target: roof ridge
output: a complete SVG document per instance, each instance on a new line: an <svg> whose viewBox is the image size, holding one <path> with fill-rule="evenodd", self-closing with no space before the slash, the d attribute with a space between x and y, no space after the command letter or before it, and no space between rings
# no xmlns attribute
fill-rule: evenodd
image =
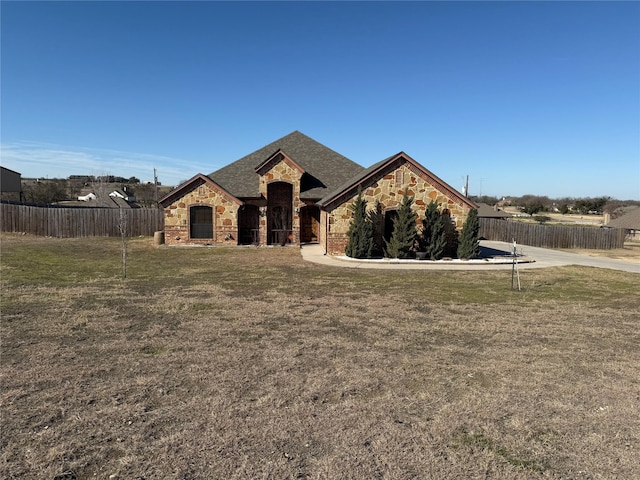
<svg viewBox="0 0 640 480"><path fill-rule="evenodd" d="M252 178L256 173L255 169L279 151L283 152L311 176L326 185L322 190L312 189L304 193L310 197L321 198L327 188L333 189L338 184L364 168L347 157L303 133L298 130L294 130L286 135L275 140L209 174L209 178L238 197L255 197L260 195L259 188L259 177Z"/></svg>

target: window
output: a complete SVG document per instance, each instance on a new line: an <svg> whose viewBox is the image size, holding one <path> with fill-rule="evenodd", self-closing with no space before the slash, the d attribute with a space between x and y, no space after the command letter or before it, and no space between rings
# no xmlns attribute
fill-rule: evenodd
<svg viewBox="0 0 640 480"><path fill-rule="evenodd" d="M213 209L209 206L192 206L190 209L190 237L196 239L213 239Z"/></svg>

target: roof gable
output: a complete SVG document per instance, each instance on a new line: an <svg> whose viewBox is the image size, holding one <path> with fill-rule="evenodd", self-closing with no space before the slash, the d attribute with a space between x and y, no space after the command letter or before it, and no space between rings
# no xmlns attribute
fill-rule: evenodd
<svg viewBox="0 0 640 480"><path fill-rule="evenodd" d="M256 168L263 165L280 152L284 152L308 176L312 177L316 180L310 183L311 188L300 193L303 198L322 198L329 190L334 189L347 179L365 169L360 165L314 140L298 131L295 131L210 174L209 178L226 190L238 198L255 198L260 196L259 185L259 176L256 172Z"/></svg>
<svg viewBox="0 0 640 480"><path fill-rule="evenodd" d="M299 171L301 175L306 171L299 165L290 157L280 149L272 155L259 165L255 167L255 171L260 175L263 175L274 167L277 163L284 162L292 168Z"/></svg>
<svg viewBox="0 0 640 480"><path fill-rule="evenodd" d="M216 191L228 200L239 205L244 204L241 200L237 198L208 177L202 174L198 174L177 187L158 201L164 208L177 199L201 185L206 184L215 191Z"/></svg>
<svg viewBox="0 0 640 480"><path fill-rule="evenodd" d="M407 163L414 171L425 179L439 191L446 195L460 205L467 205L469 208L476 209L477 205L445 182L420 164L404 152L400 152L375 164L352 178L320 200L318 204L323 207L328 207L340 203L353 196L358 188L373 182L382 177L394 166L401 163Z"/></svg>

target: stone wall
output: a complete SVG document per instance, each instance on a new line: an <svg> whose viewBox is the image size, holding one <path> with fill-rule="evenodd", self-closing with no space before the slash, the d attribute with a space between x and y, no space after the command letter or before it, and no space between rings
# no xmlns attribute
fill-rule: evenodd
<svg viewBox="0 0 640 480"><path fill-rule="evenodd" d="M447 208L451 220L457 231L461 230L470 210L469 206L439 190L433 185L408 163L403 163L399 165L394 165L377 181L363 187L362 192L363 197L367 202L367 210L375 209L377 199L380 203L382 213L399 208L406 188L408 189L408 195L414 197L413 209L418 215L417 223L419 231L422 227L422 221L427 205L434 199L439 205L440 212ZM343 254L348 240L347 234L352 217L352 211L351 207L357 196L357 191L353 196L328 213L329 217L329 229L327 241L327 253L332 254Z"/></svg>
<svg viewBox="0 0 640 480"><path fill-rule="evenodd" d="M236 245L238 240L237 213L239 205L210 185L202 183L186 194L169 205L165 209L165 243L170 244L203 244ZM213 239L190 239L190 207L197 205L211 206L213 217Z"/></svg>
<svg viewBox="0 0 640 480"><path fill-rule="evenodd" d="M300 225L299 211L305 204L300 199L300 183L303 172L298 169L287 157L283 156L281 160L273 165L270 169L263 173L260 178L260 192L267 200L267 205L269 205L268 190L268 184L275 182L283 182L291 184L293 187L291 209L292 207L292 217L293 243L299 243ZM263 237L261 235L261 243L266 243L266 230Z"/></svg>
<svg viewBox="0 0 640 480"><path fill-rule="evenodd" d="M203 181L194 185L192 190L165 207L165 240L167 244L201 244L234 245L238 243L238 210L240 206L227 194L209 183ZM298 211L305 205L300 199L300 181L303 173L293 162L283 155L278 161L266 166L260 177L260 193L267 200L266 205L269 209L268 185L275 182L283 182L292 185L292 197L290 206L292 217L293 243L299 243L300 220ZM190 207L198 205L212 206L213 222L213 239L190 238ZM267 216L261 215L259 219L259 244L267 244ZM265 203L258 201L250 201L260 207L264 207Z"/></svg>

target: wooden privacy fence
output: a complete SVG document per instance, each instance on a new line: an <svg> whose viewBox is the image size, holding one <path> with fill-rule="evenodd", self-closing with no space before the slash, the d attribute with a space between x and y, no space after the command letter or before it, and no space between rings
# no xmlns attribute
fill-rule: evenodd
<svg viewBox="0 0 640 480"><path fill-rule="evenodd" d="M47 207L2 203L0 207L0 224L3 232L21 232L41 236L62 237L121 236L119 228L120 222L126 224L126 235L130 237L135 236L153 236L155 231L164 230L164 222L163 209L123 209L88 207Z"/></svg>
<svg viewBox="0 0 640 480"><path fill-rule="evenodd" d="M626 234L624 229L569 226L543 225L496 219L483 218L479 220L479 236L488 240L510 242L514 240L519 244L548 248L610 249L623 247Z"/></svg>

